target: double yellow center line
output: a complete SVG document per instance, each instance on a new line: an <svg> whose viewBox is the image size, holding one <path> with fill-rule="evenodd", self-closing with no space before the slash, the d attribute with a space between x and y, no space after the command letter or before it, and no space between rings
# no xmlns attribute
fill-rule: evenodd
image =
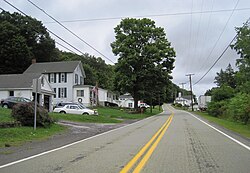
<svg viewBox="0 0 250 173"><path fill-rule="evenodd" d="M165 123L162 126L154 135L146 145L145 143L145 145L128 163L120 172L121 173L127 173L138 161L141 158L140 162L138 164L135 168L133 172L134 173L139 173L142 169L154 151L160 141L168 128L173 118L174 114L172 113ZM146 153L146 154L143 153L147 152ZM143 157L141 156L144 155Z"/></svg>

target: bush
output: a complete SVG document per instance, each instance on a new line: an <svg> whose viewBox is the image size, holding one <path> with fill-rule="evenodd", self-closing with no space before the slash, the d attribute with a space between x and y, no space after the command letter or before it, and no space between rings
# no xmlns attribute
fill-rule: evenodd
<svg viewBox="0 0 250 173"><path fill-rule="evenodd" d="M23 125L26 126L34 126L34 102L29 102L31 103L23 103L15 105L12 110L12 116ZM41 126L44 127L48 126L53 123L53 121L51 117L49 115L47 110L42 107L38 105L37 108L37 126Z"/></svg>
<svg viewBox="0 0 250 173"><path fill-rule="evenodd" d="M208 104L207 112L211 115L215 117L217 117L222 116L226 114L227 107L227 103L229 102L226 101L213 101Z"/></svg>
<svg viewBox="0 0 250 173"><path fill-rule="evenodd" d="M228 108L228 114L236 121L241 122L245 124L247 124L250 118L250 96L248 94L244 93L238 93L235 97L230 100Z"/></svg>

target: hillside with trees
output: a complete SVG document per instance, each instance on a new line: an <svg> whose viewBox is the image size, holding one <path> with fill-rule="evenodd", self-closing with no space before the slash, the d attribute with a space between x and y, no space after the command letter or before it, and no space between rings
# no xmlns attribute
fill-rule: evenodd
<svg viewBox="0 0 250 173"><path fill-rule="evenodd" d="M57 61L58 56L58 51L55 47L55 42L50 36L46 29L41 22L32 17L24 16L18 13L10 13L3 10L0 14L0 56L1 60L0 67L0 74L7 74L22 73L31 63L31 59L36 58L37 62Z"/></svg>

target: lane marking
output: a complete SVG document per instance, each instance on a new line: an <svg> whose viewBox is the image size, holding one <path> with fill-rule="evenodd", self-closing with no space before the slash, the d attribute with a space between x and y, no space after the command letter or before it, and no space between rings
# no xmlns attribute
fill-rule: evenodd
<svg viewBox="0 0 250 173"><path fill-rule="evenodd" d="M112 132L120 130L124 128L129 127L133 125L135 125L144 121L148 120L152 118L154 118L158 115L160 114L158 114L153 116L152 116L142 120L138 121L134 123L123 126L106 132L92 136L88 138L86 138L82 140L77 141L66 145L62 146L61 147L46 151L35 155L31 156L15 161L2 165L0 165L0 169L3 168L20 163L28 160L33 159L37 157L39 157L53 152L67 148L77 144L85 141L90 140L97 137L108 134Z"/></svg>
<svg viewBox="0 0 250 173"><path fill-rule="evenodd" d="M191 116L195 118L201 122L205 124L216 131L228 138L240 145L250 151L250 147L237 140L229 135L225 133L211 125L202 120L194 115L188 112L184 111L181 111L189 114L191 115Z"/></svg>
<svg viewBox="0 0 250 173"><path fill-rule="evenodd" d="M153 142L158 136L166 126L170 120L171 119L171 115L161 127L146 144L147 145L143 145L145 146L132 158L120 172L121 173L127 173L133 166L138 160L146 151L150 146Z"/></svg>
<svg viewBox="0 0 250 173"><path fill-rule="evenodd" d="M152 154L161 140L166 131L171 123L171 122L173 118L173 113L170 117L170 120L167 125L157 139L150 149L148 151L146 154L135 169L134 169L133 173L139 173L145 165L146 163L149 159Z"/></svg>

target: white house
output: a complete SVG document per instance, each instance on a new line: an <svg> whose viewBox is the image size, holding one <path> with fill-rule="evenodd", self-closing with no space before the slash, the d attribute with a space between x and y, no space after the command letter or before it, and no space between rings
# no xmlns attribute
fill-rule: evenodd
<svg viewBox="0 0 250 173"><path fill-rule="evenodd" d="M63 61L61 62L50 62L38 63L34 63L31 65L29 67L24 73L25 74L34 73L38 73L43 74L48 81L54 92L56 93L53 100L54 104L61 102L71 102L75 101L75 97L74 96L78 93L74 93L74 87L78 85L83 85L84 83L85 74L81 61Z"/></svg>
<svg viewBox="0 0 250 173"><path fill-rule="evenodd" d="M128 94L126 94L119 96L119 107L130 108L134 108L134 99L131 95L127 93Z"/></svg>
<svg viewBox="0 0 250 173"><path fill-rule="evenodd" d="M117 95L114 93L109 91L95 86L87 85L78 85L74 86L74 102L80 102L84 104L86 106L94 106L98 104L104 106L111 106L118 105Z"/></svg>
<svg viewBox="0 0 250 173"><path fill-rule="evenodd" d="M10 96L20 97L24 97L29 99L32 100L34 99L33 84L33 79L40 79L41 81L40 85L41 89L41 91L38 95L38 99L37 100L39 104L46 107L49 111L53 111L53 106L52 104L54 92L46 78L43 74L35 73L28 73L26 74L16 74L0 75L0 100L6 98Z"/></svg>
<svg viewBox="0 0 250 173"><path fill-rule="evenodd" d="M180 92L179 95L175 100L174 103L181 104L183 106L187 105L185 106L191 106L192 101L191 100L191 95L183 96L181 96Z"/></svg>

